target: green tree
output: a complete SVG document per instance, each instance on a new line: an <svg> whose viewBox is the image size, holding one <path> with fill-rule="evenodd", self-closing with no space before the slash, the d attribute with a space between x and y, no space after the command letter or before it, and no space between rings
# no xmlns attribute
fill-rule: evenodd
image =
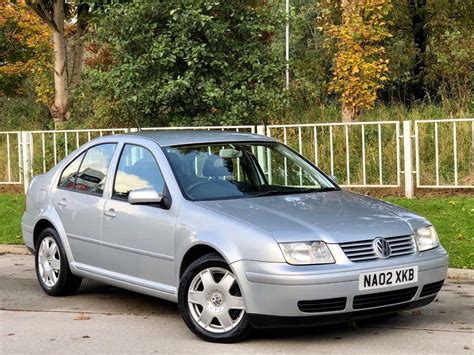
<svg viewBox="0 0 474 355"><path fill-rule="evenodd" d="M428 14L427 9L427 0L408 0L409 15L411 19L411 31L415 45L416 50L415 53L415 61L413 69L413 77L411 82L413 98L418 99L423 99L426 92L424 85L424 79L426 62L426 58L428 42L428 35L426 30L427 24L427 18Z"/></svg>
<svg viewBox="0 0 474 355"><path fill-rule="evenodd" d="M429 16L426 27L428 48L425 57L425 73L423 77L425 87L430 92L435 92L443 100L454 99L457 111L464 110L471 104L474 81L474 2L459 0L439 0L427 3L427 11Z"/></svg>
<svg viewBox="0 0 474 355"><path fill-rule="evenodd" d="M293 8L291 19L291 35L290 40L291 60L290 64L292 81L290 87L290 92L292 100L292 105L302 106L300 105L320 105L328 101L328 85L331 78L331 63L334 53L324 45L324 36L322 32L318 30L316 25L319 19L322 15L322 8L319 0L301 0L292 2Z"/></svg>
<svg viewBox="0 0 474 355"><path fill-rule="evenodd" d="M389 63L389 80L385 86L385 94L404 103L409 104L426 100L437 102L441 99L456 102L457 109L466 108L469 98L472 94L473 70L473 58L470 54L474 45L474 33L472 29L474 25L474 2L461 0L439 0L435 1L417 0L392 0L393 6L390 16L389 31L393 36L385 41Z"/></svg>
<svg viewBox="0 0 474 355"><path fill-rule="evenodd" d="M109 48L112 64L87 69L89 81L96 84L94 90L105 93L112 104L121 107L122 115L118 119L130 124L137 120L142 124L164 125L225 124L254 123L269 120L276 107L281 104L283 63L270 49L274 34L281 17L276 9L260 1L221 1L217 0L177 1L136 0L126 4L116 4L104 10L95 25L96 45Z"/></svg>

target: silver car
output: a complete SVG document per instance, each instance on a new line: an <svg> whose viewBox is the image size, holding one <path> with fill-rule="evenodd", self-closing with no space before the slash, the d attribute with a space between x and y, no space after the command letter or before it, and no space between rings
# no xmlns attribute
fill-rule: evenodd
<svg viewBox="0 0 474 355"><path fill-rule="evenodd" d="M192 332L207 341L228 342L242 340L252 327L305 326L352 320L423 306L431 303L442 286L447 272L448 258L431 223L424 218L392 204L343 190L329 177L298 153L270 138L252 134L203 131L164 131L108 136L93 140L76 150L47 173L34 178L29 189L22 224L24 242L34 254L38 281L45 292L53 296L72 294L77 291L84 277L178 303L183 320Z"/></svg>

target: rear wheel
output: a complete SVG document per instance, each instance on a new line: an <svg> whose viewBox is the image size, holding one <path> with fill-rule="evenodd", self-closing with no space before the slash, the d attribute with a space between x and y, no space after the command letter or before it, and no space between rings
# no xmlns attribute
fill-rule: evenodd
<svg viewBox="0 0 474 355"><path fill-rule="evenodd" d="M82 279L72 274L69 267L66 254L58 234L56 230L52 228L47 228L40 233L36 246L35 260L36 272L39 283L46 294L53 296L60 296L73 294L79 289Z"/></svg>
<svg viewBox="0 0 474 355"><path fill-rule="evenodd" d="M179 307L181 315L189 329L195 334L205 340L213 342L233 342L240 341L248 335L250 327L245 310L244 301L236 278L223 258L216 254L208 254L196 260L186 269L180 282L179 293Z"/></svg>

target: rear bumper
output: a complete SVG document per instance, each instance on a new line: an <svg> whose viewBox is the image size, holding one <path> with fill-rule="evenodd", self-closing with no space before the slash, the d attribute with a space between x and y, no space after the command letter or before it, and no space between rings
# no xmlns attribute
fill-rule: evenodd
<svg viewBox="0 0 474 355"><path fill-rule="evenodd" d="M34 230L33 223L33 217L30 213L25 212L22 217L21 226L23 238L24 243L30 252L34 251L34 247L33 234Z"/></svg>
<svg viewBox="0 0 474 355"><path fill-rule="evenodd" d="M267 323L288 325L321 324L331 323L374 316L399 310L417 307L430 303L434 298L438 290L434 293L422 293L423 286L442 281L446 278L448 262L448 257L443 248L439 247L431 251L419 254L373 262L359 263L352 263L344 265L335 265L297 267L281 263L267 263L243 260L230 264L236 274L245 300L246 310L255 326L262 326ZM410 284L372 290L359 291L359 273L364 272L378 271L418 265L418 281ZM383 304L366 308L358 306L354 307L354 298L362 296L391 291L399 291L403 293L409 288L412 292L407 296L392 299L390 304ZM342 307L336 310L322 307L316 311L302 311L298 305L300 301L329 301L346 298Z"/></svg>

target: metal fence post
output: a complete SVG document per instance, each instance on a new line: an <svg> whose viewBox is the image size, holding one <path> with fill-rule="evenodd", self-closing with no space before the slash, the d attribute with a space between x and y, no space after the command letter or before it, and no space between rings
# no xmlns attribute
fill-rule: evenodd
<svg viewBox="0 0 474 355"><path fill-rule="evenodd" d="M257 158L260 165L265 174L266 172L267 174L267 164L265 153L265 148L262 146L258 146L257 149ZM261 135L265 135L266 127L265 125L257 125L257 134Z"/></svg>
<svg viewBox="0 0 474 355"><path fill-rule="evenodd" d="M408 120L403 122L403 136L404 158L404 170L405 192L405 198L413 198L414 196L413 166L412 143L412 139L411 135L412 129L412 121Z"/></svg>
<svg viewBox="0 0 474 355"><path fill-rule="evenodd" d="M21 144L22 148L21 152L22 166L22 172L24 188L25 193L27 192L31 178L32 166L30 154L30 132L26 131L21 131Z"/></svg>
<svg viewBox="0 0 474 355"><path fill-rule="evenodd" d="M264 125L257 125L257 134L262 135L266 135L266 126Z"/></svg>

